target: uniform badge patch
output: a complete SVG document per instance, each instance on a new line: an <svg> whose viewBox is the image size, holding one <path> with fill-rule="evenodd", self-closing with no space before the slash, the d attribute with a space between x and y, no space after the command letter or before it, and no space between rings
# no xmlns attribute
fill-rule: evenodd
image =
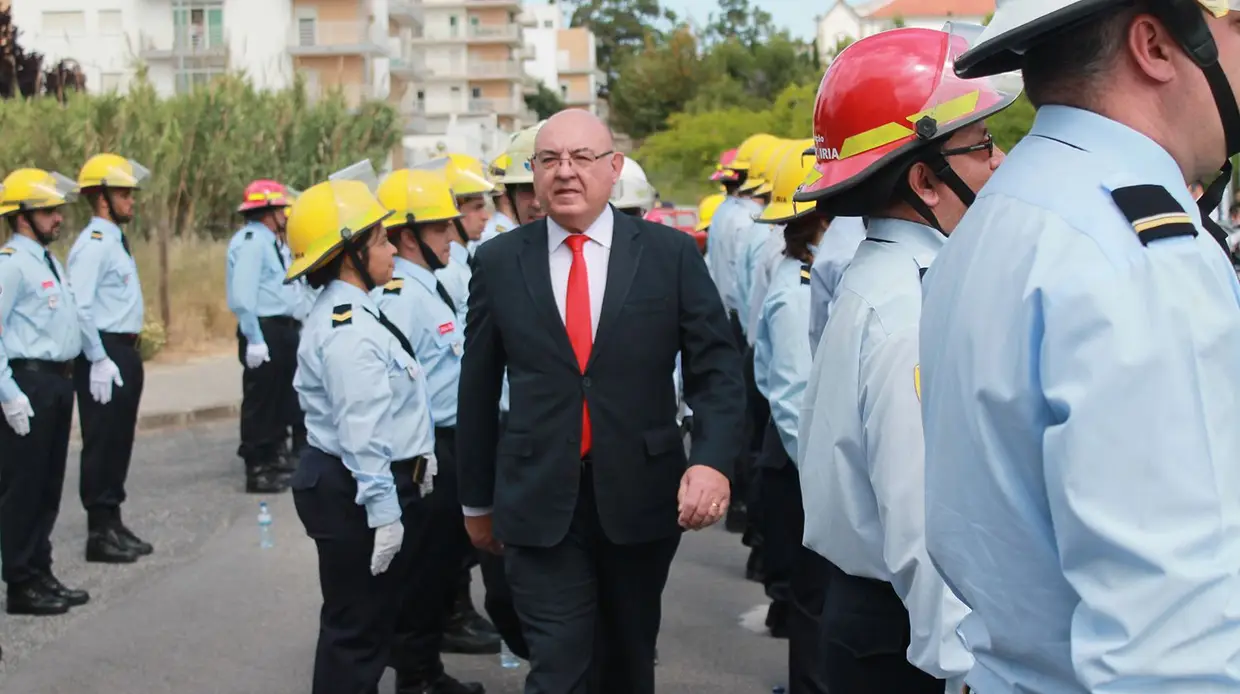
<svg viewBox="0 0 1240 694"><path fill-rule="evenodd" d="M334 306L332 316L332 327L334 328L352 324L353 313L351 303Z"/></svg>
<svg viewBox="0 0 1240 694"><path fill-rule="evenodd" d="M811 282L811 264L802 264L800 271L800 285L809 285Z"/></svg>
<svg viewBox="0 0 1240 694"><path fill-rule="evenodd" d="M921 399L920 367L920 366L919 364L914 366L913 377L915 392L920 403Z"/></svg>
<svg viewBox="0 0 1240 694"><path fill-rule="evenodd" d="M508 227L504 225L501 224L497 224L495 228L496 232L501 233L508 231Z"/></svg>
<svg viewBox="0 0 1240 694"><path fill-rule="evenodd" d="M444 335L455 330L453 322L448 322L438 325L438 331L440 335Z"/></svg>
<svg viewBox="0 0 1240 694"><path fill-rule="evenodd" d="M41 283L41 289L52 289L55 285L54 281L50 280L46 280Z"/></svg>
<svg viewBox="0 0 1240 694"><path fill-rule="evenodd" d="M384 285L382 294L387 295L399 295L403 289L404 281L402 278L395 278Z"/></svg>
<svg viewBox="0 0 1240 694"><path fill-rule="evenodd" d="M92 231L89 237L93 240L101 240L104 238L102 232L98 231Z"/></svg>
<svg viewBox="0 0 1240 694"><path fill-rule="evenodd" d="M247 230L244 235L244 239L249 240L253 238L253 234L255 233L251 230Z"/></svg>
<svg viewBox="0 0 1240 694"><path fill-rule="evenodd" d="M14 248L8 247L0 249L0 256L11 256L16 252Z"/></svg>

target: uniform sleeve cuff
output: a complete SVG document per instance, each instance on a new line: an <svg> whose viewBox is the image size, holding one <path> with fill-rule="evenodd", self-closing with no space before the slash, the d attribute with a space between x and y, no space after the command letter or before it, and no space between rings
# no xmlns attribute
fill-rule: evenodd
<svg viewBox="0 0 1240 694"><path fill-rule="evenodd" d="M476 507L462 506L463 515L467 517L478 517L491 515L493 510L491 507Z"/></svg>
<svg viewBox="0 0 1240 694"><path fill-rule="evenodd" d="M368 519L368 526L373 529L387 525L401 519L401 508L397 497L393 489L393 491L381 497L367 502L366 507Z"/></svg>
<svg viewBox="0 0 1240 694"><path fill-rule="evenodd" d="M87 360L92 363L100 361L106 358L107 354L101 344L99 346L95 347L88 346L84 351Z"/></svg>

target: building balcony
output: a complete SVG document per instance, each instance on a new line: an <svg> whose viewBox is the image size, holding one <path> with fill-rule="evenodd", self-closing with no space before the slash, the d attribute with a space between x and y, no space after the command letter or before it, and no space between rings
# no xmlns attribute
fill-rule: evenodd
<svg viewBox="0 0 1240 694"><path fill-rule="evenodd" d="M399 25L419 27L423 26L424 18L422 3L417 0L389 0L389 18Z"/></svg>
<svg viewBox="0 0 1240 694"><path fill-rule="evenodd" d="M588 60L580 59L582 60L575 60L559 61L557 65L557 72L562 75L571 75L590 74L598 68Z"/></svg>
<svg viewBox="0 0 1240 694"><path fill-rule="evenodd" d="M408 102L397 105L397 110L403 121L403 129L406 134L427 134L430 129L424 102Z"/></svg>
<svg viewBox="0 0 1240 694"><path fill-rule="evenodd" d="M566 106L589 106L594 104L597 100L597 95L587 90L572 90L562 94L561 98Z"/></svg>
<svg viewBox="0 0 1240 694"><path fill-rule="evenodd" d="M482 115L493 114L505 116L515 116L521 113L525 108L523 103L518 103L517 99L507 98L471 98L468 102L467 113L473 115Z"/></svg>
<svg viewBox="0 0 1240 694"><path fill-rule="evenodd" d="M227 63L228 46L221 32L182 27L169 35L157 38L151 34L143 33L139 34L139 57L149 62L157 62L184 59L189 59L199 62L214 62Z"/></svg>
<svg viewBox="0 0 1240 694"><path fill-rule="evenodd" d="M535 45L527 43L521 46L516 53L516 58L523 61L534 60L537 58L537 50Z"/></svg>
<svg viewBox="0 0 1240 694"><path fill-rule="evenodd" d="M290 31L288 51L290 55L299 57L322 56L358 55L382 56L388 54L387 37L382 36L377 27L361 21L317 21L300 23Z"/></svg>
<svg viewBox="0 0 1240 694"><path fill-rule="evenodd" d="M470 25L468 35L469 41L475 43L512 43L516 45L521 45L521 36L520 25L514 24L480 25ZM474 3L482 0L469 0Z"/></svg>
<svg viewBox="0 0 1240 694"><path fill-rule="evenodd" d="M477 80L488 79L517 80L523 77L524 72L519 62L513 60L486 61L478 60L470 60L467 66L469 79Z"/></svg>
<svg viewBox="0 0 1240 694"><path fill-rule="evenodd" d="M421 77L427 70L425 66L420 59L414 57L407 53L390 56L389 71L393 77L407 81L414 81Z"/></svg>
<svg viewBox="0 0 1240 694"><path fill-rule="evenodd" d="M540 25L537 17L534 13L527 11L522 11L518 17L518 23L522 26L528 28L536 28Z"/></svg>
<svg viewBox="0 0 1240 694"><path fill-rule="evenodd" d="M355 109L365 102L373 100L378 96L371 85L354 83L352 84L330 85L317 84L306 86L307 99L312 103L328 98L334 94L339 93L350 108Z"/></svg>

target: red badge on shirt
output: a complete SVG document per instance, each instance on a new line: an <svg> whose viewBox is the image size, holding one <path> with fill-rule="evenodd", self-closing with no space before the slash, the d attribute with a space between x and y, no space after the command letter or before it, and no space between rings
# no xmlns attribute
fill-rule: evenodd
<svg viewBox="0 0 1240 694"><path fill-rule="evenodd" d="M41 285L43 289L50 289L54 288L55 284L52 280L44 280Z"/></svg>
<svg viewBox="0 0 1240 694"><path fill-rule="evenodd" d="M438 330L440 335L444 335L454 330L454 322L447 322L438 326Z"/></svg>

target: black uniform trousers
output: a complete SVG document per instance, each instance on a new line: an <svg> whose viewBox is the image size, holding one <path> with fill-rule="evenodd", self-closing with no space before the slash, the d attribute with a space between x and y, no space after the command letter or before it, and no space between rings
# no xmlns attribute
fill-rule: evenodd
<svg viewBox="0 0 1240 694"><path fill-rule="evenodd" d="M743 540L746 546L757 548L762 545L763 506L758 459L763 455L765 435L770 417L770 405L757 388L754 367L754 347L748 347L745 352L743 377L746 385L746 440L750 444L741 459L742 466L737 468L736 479L741 483L734 486L733 495L746 501L748 523Z"/></svg>
<svg viewBox="0 0 1240 694"><path fill-rule="evenodd" d="M71 362L58 363L15 359L10 361L14 380L30 402L34 415L30 420L30 433L20 437L5 423L0 423L0 559L3 565L3 581L10 586L17 586L50 571L52 564L51 534L58 516L66 469L74 398Z"/></svg>
<svg viewBox="0 0 1240 694"><path fill-rule="evenodd" d="M137 345L138 334L101 333L102 344L107 355L118 367L124 386L113 386L112 398L108 405L97 403L90 393L90 363L83 355L76 360L73 380L77 397L82 441L80 487L80 497L92 528L102 527L119 515L119 508L126 498L125 485L131 461L139 405L144 385L144 368Z"/></svg>
<svg viewBox="0 0 1240 694"><path fill-rule="evenodd" d="M791 579L795 562L802 543L804 527L804 514L799 478L796 467L790 460L781 442L774 422L768 419L762 452L757 461L761 482L759 486L761 492L763 552L766 594L777 603L784 603L779 609L786 609L792 600Z"/></svg>
<svg viewBox="0 0 1240 694"><path fill-rule="evenodd" d="M903 694L943 694L946 683L922 671L908 662L906 652L910 642L909 614L890 583L848 575L828 562L829 588L826 592L821 623L824 675L831 694L871 694L875 692L899 692Z"/></svg>
<svg viewBox="0 0 1240 694"><path fill-rule="evenodd" d="M299 519L316 545L323 602L311 694L373 694L389 661L392 638L399 606L406 592L412 556L410 535L416 528L418 492L414 461L395 461L391 465L406 531L405 541L386 572L372 577L370 570L375 531L369 527L365 508L355 502L358 484L340 459L307 445L302 452L299 465L290 483Z"/></svg>
<svg viewBox="0 0 1240 694"><path fill-rule="evenodd" d="M830 562L813 551L803 546L798 548L792 569L790 584L792 597L788 618L789 648L789 694L828 694L828 690L823 663L824 646L821 636L821 617L826 594L829 589Z"/></svg>
<svg viewBox="0 0 1240 694"><path fill-rule="evenodd" d="M456 468L455 428L436 427L435 432L435 453L438 471L434 478L434 489L422 502L418 525L407 524L406 546L411 549L413 566L403 589L405 598L397 621L392 663L401 673L418 680L435 679L443 670L440 650L447 621L452 612L459 575L465 557L474 550L464 526L463 513L459 502Z"/></svg>
<svg viewBox="0 0 1240 694"><path fill-rule="evenodd" d="M546 548L507 545L504 554L508 578L530 652L530 671L524 688L525 694L654 694L654 656L661 619L661 597L681 535L634 545L616 545L605 536L598 514L591 463L583 464L577 505L567 535L558 545Z"/></svg>
<svg viewBox="0 0 1240 694"><path fill-rule="evenodd" d="M498 632L513 654L523 659L529 660L529 650L522 631L520 619L515 609L511 589L507 578L503 556L482 551L478 552L482 576L485 588L484 609ZM500 434L501 438L506 427L506 413L500 413Z"/></svg>
<svg viewBox="0 0 1240 694"><path fill-rule="evenodd" d="M259 326L270 353L270 361L255 368L245 368L242 375L243 395L240 417L240 445L237 454L251 467L275 461L291 430L295 433L304 432L304 415L301 411L293 381L296 370L300 328L299 322L289 316L259 318ZM238 328L238 357L244 368L248 341Z"/></svg>

